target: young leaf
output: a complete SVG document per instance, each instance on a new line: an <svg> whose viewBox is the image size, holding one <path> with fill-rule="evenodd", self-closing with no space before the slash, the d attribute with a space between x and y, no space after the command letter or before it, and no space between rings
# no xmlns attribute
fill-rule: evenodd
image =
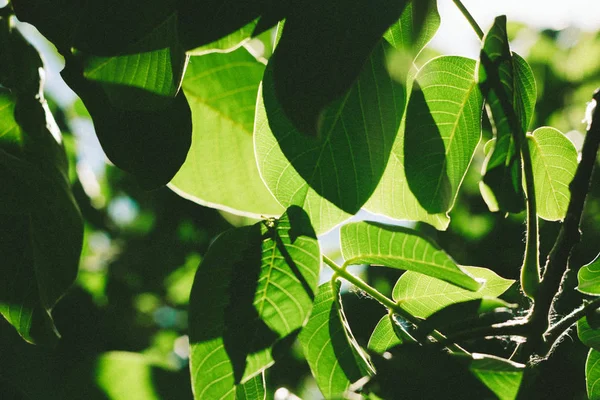
<svg viewBox="0 0 600 400"><path fill-rule="evenodd" d="M394 322L391 315L384 315L376 326L372 333L367 346L368 350L381 354L395 346L402 343L402 341L396 334L394 328Z"/></svg>
<svg viewBox="0 0 600 400"><path fill-rule="evenodd" d="M0 255L3 276L0 280L0 312L25 340L32 343L54 344L58 334L49 313L76 278L83 237L83 226L80 213L70 190L68 175L68 165L60 132L44 98L41 83L42 62L37 52L18 32L7 24L0 24L0 53L4 59L11 58L11 63L0 65L0 123L3 133L0 137L0 179L3 183L0 196ZM5 186L13 183L17 185L13 188ZM5 70L6 64L13 67Z"/></svg>
<svg viewBox="0 0 600 400"><path fill-rule="evenodd" d="M323 395L326 399L337 398L343 395L348 389L350 384L365 376L374 373L365 356L350 331L342 309L339 291L341 286L339 281L323 283L319 288L309 321L300 334L299 339L303 347L305 356L312 372Z"/></svg>
<svg viewBox="0 0 600 400"><path fill-rule="evenodd" d="M255 129L255 151L261 176L277 200L284 206L298 205L304 208L310 216L317 233L324 233L358 211L373 193L385 168L404 108L405 88L391 80L385 66L385 52L386 44L382 41L376 48L364 67L358 80L344 98L331 104L324 112L321 121L322 134L320 138L309 137L296 130L275 99L273 75L270 67L267 68L257 106ZM268 121L265 108L271 110Z"/></svg>
<svg viewBox="0 0 600 400"><path fill-rule="evenodd" d="M192 144L186 160L169 185L174 190L182 196L198 203L238 214L249 215L259 218L263 215L279 215L284 211L265 186L260 177L254 155L253 141L254 113L259 84L264 72L265 67L243 48L227 54L210 54L199 57L191 57L183 84L183 90L191 107L192 117Z"/></svg>
<svg viewBox="0 0 600 400"><path fill-rule="evenodd" d="M401 307L416 317L426 318L433 313L449 304L481 298L485 296L496 297L505 292L515 281L504 279L487 268L461 266L461 268L484 283L476 292L466 290L450 284L446 282L411 271L404 273L397 282L393 290L393 299L398 302Z"/></svg>
<svg viewBox="0 0 600 400"><path fill-rule="evenodd" d="M488 355L472 353L473 360L470 365L471 372L497 396L501 400L515 400L517 397L525 369L525 365L509 361L501 358Z"/></svg>
<svg viewBox="0 0 600 400"><path fill-rule="evenodd" d="M577 333L579 338L583 344L596 350L600 350L600 330L591 328L586 316L577 321Z"/></svg>
<svg viewBox="0 0 600 400"><path fill-rule="evenodd" d="M307 216L299 207L290 207L279 221L261 222L255 225L228 231L217 238L208 251L197 272L190 298L190 367L195 398L235 398L240 389L238 384L243 384L274 363L272 351L276 341L280 347L286 344L282 341L301 328L308 319L317 285L320 262L319 246Z"/></svg>
<svg viewBox="0 0 600 400"><path fill-rule="evenodd" d="M428 44L438 30L440 23L440 17L437 6L437 1L433 0L413 0L408 3L404 9L398 21L393 24L383 36L392 46L398 50L408 51L415 56Z"/></svg>
<svg viewBox="0 0 600 400"><path fill-rule="evenodd" d="M472 291L477 291L481 285L471 276L460 269L451 257L428 239L416 231L398 226L386 225L374 222L356 222L341 226L340 237L342 254L345 260L345 265L374 264L418 272L443 280Z"/></svg>
<svg viewBox="0 0 600 400"><path fill-rule="evenodd" d="M588 398L592 400L600 399L600 351L590 349L586 362L585 368L586 374L586 386L587 390Z"/></svg>
<svg viewBox="0 0 600 400"><path fill-rule="evenodd" d="M535 130L532 135L527 136L532 158L538 216L546 220L554 221L564 219L567 209L570 197L569 185L573 178L577 167L577 152L571 141L559 131L550 127L542 127Z"/></svg>
<svg viewBox="0 0 600 400"><path fill-rule="evenodd" d="M482 96L475 80L475 60L452 56L446 56L434 59L425 64L417 74L403 123L394 143L390 160L378 187L366 206L369 211L400 220L416 220L426 222L439 229L446 229L449 223L448 212L452 207L481 135L481 114L483 106Z"/></svg>
<svg viewBox="0 0 600 400"><path fill-rule="evenodd" d="M480 63L479 68L479 84L486 98L489 108L490 118L493 122L495 136L494 149L486 158L483 169L485 173L483 181L491 191L488 195L494 197L500 211L517 213L525 209L525 198L522 182L522 171L520 149L516 149L512 132L507 117L496 93L491 88L487 78L486 68ZM536 96L535 81L530 67L519 55L510 52L506 29L506 16L496 17L494 24L484 39L480 57L484 57L497 68L501 84L509 99L510 104L514 109L523 132L526 132L532 117Z"/></svg>
<svg viewBox="0 0 600 400"><path fill-rule="evenodd" d="M578 284L577 289L581 292L590 295L600 295L600 253L596 258L589 263L581 267L578 273Z"/></svg>

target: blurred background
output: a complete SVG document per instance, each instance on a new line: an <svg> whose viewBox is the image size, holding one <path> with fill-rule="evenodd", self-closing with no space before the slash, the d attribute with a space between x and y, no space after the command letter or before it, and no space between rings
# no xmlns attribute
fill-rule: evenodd
<svg viewBox="0 0 600 400"><path fill-rule="evenodd" d="M25 344L4 320L0 321L0 376L0 399L191 399L188 368L187 303L195 271L214 237L228 228L254 222L249 219L206 208L184 200L166 188L150 192L142 191L131 177L109 164L95 137L92 123L82 103L60 78L63 63L53 46L30 26L22 23L20 28L42 54L47 68L46 95L63 133L70 160L72 187L86 222L84 247L77 282L52 313L63 338L55 352ZM467 1L463 2L486 32L496 15L507 14L512 47L531 64L537 81L538 99L532 128L550 125L566 133L579 149L586 127L581 121L594 89L600 87L600 6L596 0L544 1ZM443 233L421 224L415 226L433 236L460 264L489 267L505 278L517 279L524 247L524 215L508 216L490 213L478 192L483 153L479 148L452 212L450 228ZM587 350L579 344L574 331L541 369L540 398L572 399L585 398L584 362ZM293 347L266 374L270 399L312 399L321 398L298 345ZM450 0L439 0L442 26L428 49L419 56L418 65L439 54L454 54L476 58L480 49L477 38ZM593 259L600 249L600 177L597 173L582 224L583 240L574 253L571 264L575 269ZM345 291L343 301L347 318L359 343L366 347L371 331L385 311L378 303L350 289ZM360 268L355 271L388 296L401 272L379 268ZM558 223L541 222L542 261L546 256L560 227ZM509 342L491 342L468 347L477 351L509 355L514 348ZM336 230L322 237L323 251L334 259L339 256ZM567 312L582 301L575 292L565 293L559 312ZM515 287L506 295L508 300L527 306ZM484 121L484 141L492 137L489 122ZM357 218L376 218L361 212Z"/></svg>

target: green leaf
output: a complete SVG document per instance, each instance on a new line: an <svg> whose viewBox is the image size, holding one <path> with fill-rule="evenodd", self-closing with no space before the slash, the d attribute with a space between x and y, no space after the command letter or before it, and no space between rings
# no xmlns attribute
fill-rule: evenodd
<svg viewBox="0 0 600 400"><path fill-rule="evenodd" d="M590 349L586 362L585 368L586 374L586 385L588 397L591 400L595 400L600 399L600 352L594 349Z"/></svg>
<svg viewBox="0 0 600 400"><path fill-rule="evenodd" d="M344 102L345 94L356 84L356 80L364 78L367 70L370 82L376 74L369 65L369 57L377 46L386 30L398 19L407 4L407 0L381 0L375 5L359 0L330 0L306 4L302 2L290 2L289 11L284 14L286 21L281 38L271 59L275 101L265 101L267 115L272 125L283 113L290 127L313 137L320 137L325 141L329 130L328 119L338 115L336 111L329 113L331 103ZM377 99L370 99L377 108L383 110L394 107L392 101L377 103ZM379 88L386 90L389 83L383 81L381 86L377 80ZM396 111L402 110L401 103L395 103ZM373 157L380 151L378 147L373 147ZM346 125L361 124L359 114L359 120ZM361 92L365 85L361 84L357 91ZM369 106L368 97L362 103ZM289 129L283 129L280 134L286 134ZM377 90L371 83L369 90Z"/></svg>
<svg viewBox="0 0 600 400"><path fill-rule="evenodd" d="M306 359L321 391L324 397L328 399L341 397L348 389L351 384L367 375L371 375L373 371L363 352L351 333L343 311L339 293L340 285L339 281L323 283L319 288L309 321L300 334L299 339L303 347Z"/></svg>
<svg viewBox="0 0 600 400"><path fill-rule="evenodd" d="M392 319L392 315L384 315L376 326L372 333L367 346L369 350L380 354L397 345L402 343L402 340L396 335L394 327L395 322Z"/></svg>
<svg viewBox="0 0 600 400"><path fill-rule="evenodd" d="M321 126L322 136L318 138L305 136L294 128L281 109L277 113L273 78L271 68L267 68L258 102L255 129L255 150L261 175L267 186L282 206L299 205L307 211L318 234L326 232L358 211L373 193L385 168L394 138L398 130L405 100L405 88L391 80L385 66L385 44L383 40L376 48L356 83L344 98L333 103L324 111ZM268 122L265 108L271 110Z"/></svg>
<svg viewBox="0 0 600 400"><path fill-rule="evenodd" d="M0 312L25 340L32 343L53 344L58 335L51 318L50 311L75 280L82 245L83 227L80 213L71 192L68 177L68 165L60 132L44 98L40 74L42 63L37 51L14 29L5 24L0 24L0 55L10 63L0 65L0 85L11 89L0 88L0 181L4 183L0 192L0 251L2 262L2 278L0 282Z"/></svg>
<svg viewBox="0 0 600 400"><path fill-rule="evenodd" d="M190 367L195 398L234 398L239 391L239 383L243 384L274 363L272 349L276 342L281 346L289 345L290 335L300 329L308 319L317 285L320 265L320 253L316 236L305 213L299 207L290 207L280 220L260 222L252 226L227 231L215 240L206 254L197 272L190 298Z"/></svg>
<svg viewBox="0 0 600 400"><path fill-rule="evenodd" d="M177 15L175 12L139 40L126 48L123 54L112 56L98 56L90 54L80 55L83 59L85 78L100 83L112 105L121 109L142 110L151 110L164 108L173 100L180 88L187 61L185 53L179 42L177 28Z"/></svg>
<svg viewBox="0 0 600 400"><path fill-rule="evenodd" d="M169 185L174 190L182 196L198 203L238 214L247 215L259 218L263 215L279 215L284 211L265 186L260 177L254 154L253 139L254 113L259 84L264 72L264 65L260 63L244 49L239 49L231 53L223 54L210 54L199 57L191 57L183 84L183 88L192 111L192 145L184 163Z"/></svg>
<svg viewBox="0 0 600 400"><path fill-rule="evenodd" d="M470 365L471 372L497 396L499 400L516 400L525 370L525 365L513 362L497 357L488 355L472 353L473 360Z"/></svg>
<svg viewBox="0 0 600 400"><path fill-rule="evenodd" d="M393 299L398 302L401 307L413 315L421 318L425 318L449 304L481 298L485 296L496 297L505 292L515 281L504 279L488 269L477 267L461 266L469 274L484 282L476 292L466 290L434 278L410 271L403 274L396 284L393 290Z"/></svg>
<svg viewBox="0 0 600 400"><path fill-rule="evenodd" d="M600 295L600 253L596 258L589 263L583 266L579 269L578 276L578 285L577 290L583 293L590 295Z"/></svg>
<svg viewBox="0 0 600 400"><path fill-rule="evenodd" d="M401 14L400 19L393 24L383 36L392 46L398 50L409 51L415 56L426 46L436 33L440 25L440 17L437 6L437 1L433 0L413 0L408 3Z"/></svg>
<svg viewBox="0 0 600 400"><path fill-rule="evenodd" d="M380 224L375 222L356 222L343 225L340 232L341 250L345 261L344 265L373 264L418 272L443 280L472 291L477 291L481 285L471 276L459 268L452 258L427 238L418 232L404 227Z"/></svg>
<svg viewBox="0 0 600 400"><path fill-rule="evenodd" d="M264 372L250 379L243 384L237 387L235 400L266 400L265 377L264 378Z"/></svg>
<svg viewBox="0 0 600 400"><path fill-rule="evenodd" d="M594 349L599 350L600 348L600 330L591 328L586 316L577 321L577 333L579 338L583 344Z"/></svg>
<svg viewBox="0 0 600 400"><path fill-rule="evenodd" d="M448 212L452 207L481 135L481 113L483 104L482 97L474 77L475 60L452 56L444 56L432 60L425 64L417 74L403 124L396 138L386 170L378 187L366 206L369 211L399 220L416 220L426 222L439 229L446 229L449 223Z"/></svg>
<svg viewBox="0 0 600 400"><path fill-rule="evenodd" d="M128 110L113 106L110 102L102 84L86 79L81 66L71 59L61 73L62 77L80 97L91 115L98 138L108 158L118 167L134 175L143 187L149 189L159 187L169 182L182 165L190 148L192 127L190 107L182 91L164 108L152 110Z"/></svg>
<svg viewBox="0 0 600 400"><path fill-rule="evenodd" d="M571 141L559 131L550 127L542 127L535 130L532 135L527 136L531 154L535 185L537 213L540 218L551 221L561 220L565 217L570 197L569 185L574 177L577 166L577 152Z"/></svg>
<svg viewBox="0 0 600 400"><path fill-rule="evenodd" d="M522 182L522 171L520 150L516 148L512 132L507 117L496 93L492 90L487 78L486 68L482 62L479 66L479 83L489 106L489 113L493 126L496 139L494 149L486 158L483 168L485 174L483 181L491 193L484 192L484 198L489 205L492 200L485 197L493 197L500 211L517 213L525 209L525 197ZM484 39L484 43L480 56L487 59L497 70L493 73L500 77L500 82L519 121L522 131L526 132L532 118L536 96L536 89L534 76L527 62L515 53L510 52L506 29L506 16L496 17L494 24Z"/></svg>

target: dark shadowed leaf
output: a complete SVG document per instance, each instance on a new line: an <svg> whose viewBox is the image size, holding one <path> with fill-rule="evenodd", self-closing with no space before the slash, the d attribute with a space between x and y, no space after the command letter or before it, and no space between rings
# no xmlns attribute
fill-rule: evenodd
<svg viewBox="0 0 600 400"><path fill-rule="evenodd" d="M506 29L506 16L496 17L494 24L486 36L481 53L481 57L489 60L489 64L479 63L479 84L489 106L490 119L493 123L495 136L494 149L487 157L483 168L485 173L483 181L490 190L484 190L484 199L492 195L493 199L486 199L489 205L494 201L500 211L516 213L525 210L525 198L522 182L522 172L520 150L516 148L512 132L506 115L496 93L491 88L492 83L487 76L499 77L503 89L519 121L522 132L526 132L531 120L535 104L536 92L535 80L531 69L525 60L516 54L510 52ZM485 71L491 67L495 71Z"/></svg>
<svg viewBox="0 0 600 400"><path fill-rule="evenodd" d="M282 205L299 205L307 211L316 230L319 234L327 231L358 211L373 193L384 171L401 118L405 99L405 88L391 80L385 66L385 50L388 45L383 40L377 47L363 69L357 82L344 97L327 107L322 118L322 134L319 138L306 136L296 130L276 101L271 67L267 69L258 102L255 129L255 150L261 175L267 186ZM268 121L265 108L272 110Z"/></svg>
<svg viewBox="0 0 600 400"><path fill-rule="evenodd" d="M291 334L298 331L308 320L316 290L320 265L320 255L318 243L307 216L299 207L290 207L280 220L269 220L250 226L228 231L218 237L209 249L197 272L190 298L190 365L194 395L196 399L215 398L235 398L240 386L274 363L273 351L279 346L288 346Z"/></svg>
<svg viewBox="0 0 600 400"><path fill-rule="evenodd" d="M311 315L308 323L301 333L299 339L304 349L304 353L311 370L324 397L328 399L341 397L348 389L351 384L365 376L370 375L373 371L362 350L353 337L343 312L339 291L341 286L339 281L323 283L319 288Z"/></svg>
<svg viewBox="0 0 600 400"><path fill-rule="evenodd" d="M143 187L149 189L164 185L169 182L184 162L190 146L192 129L190 108L182 91L166 107L150 111L146 110L127 110L111 105L107 95L101 84L86 79L83 75L83 69L72 60L61 73L64 79L82 99L93 120L96 133L107 156L115 165L134 175Z"/></svg>
<svg viewBox="0 0 600 400"><path fill-rule="evenodd" d="M345 261L344 265L372 264L419 272L454 284L472 291L477 291L481 285L472 276L460 269L451 257L430 240L418 232L404 227L388 225L374 222L357 222L346 224L341 228L340 235L342 254Z"/></svg>
<svg viewBox="0 0 600 400"><path fill-rule="evenodd" d="M305 134L325 137L330 125L325 121L330 117L325 107L335 101L343 101L345 94L359 77L367 60L388 27L399 18L407 3L405 0L382 0L375 6L361 0L332 0L315 2L291 2L282 36L273 55L273 79L276 102L265 102L269 120L280 118L279 113L283 112L294 128ZM402 107L396 106L400 112Z"/></svg>
<svg viewBox="0 0 600 400"><path fill-rule="evenodd" d="M13 90L0 89L0 173L0 179L3 183L0 192L0 257L3 277L0 281L0 312L28 342L50 344L56 339L57 333L50 315L50 311L76 278L82 242L83 228L80 214L69 187L67 161L60 132L48 108L41 85L40 69L42 64L38 54L16 30L11 30L8 25L0 24L0 53L4 59L10 58L11 71L0 68L0 84Z"/></svg>
<svg viewBox="0 0 600 400"><path fill-rule="evenodd" d="M435 278L411 271L404 273L397 282L393 290L393 299L398 302L401 307L415 316L425 318L441 308L454 303L481 298L485 296L496 297L505 292L515 281L504 279L489 269L474 267L462 266L461 268L483 283L477 292L469 291Z"/></svg>
<svg viewBox="0 0 600 400"><path fill-rule="evenodd" d="M267 189L260 177L254 154L253 140L254 114L257 94L264 70L264 65L259 62L244 49L239 49L233 52L225 54L209 54L199 57L191 56L183 84L183 89L191 108L193 129L192 144L185 162L171 182L170 187L184 197L201 204L240 214L251 215L258 218L262 215L279 215L284 211Z"/></svg>

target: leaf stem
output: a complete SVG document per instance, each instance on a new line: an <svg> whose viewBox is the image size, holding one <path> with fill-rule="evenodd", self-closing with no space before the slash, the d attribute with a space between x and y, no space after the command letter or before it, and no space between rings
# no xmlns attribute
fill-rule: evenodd
<svg viewBox="0 0 600 400"><path fill-rule="evenodd" d="M467 20L477 35L480 40L482 40L484 36L484 34L481 28L467 9L460 0L453 0L453 1L456 6Z"/></svg>

